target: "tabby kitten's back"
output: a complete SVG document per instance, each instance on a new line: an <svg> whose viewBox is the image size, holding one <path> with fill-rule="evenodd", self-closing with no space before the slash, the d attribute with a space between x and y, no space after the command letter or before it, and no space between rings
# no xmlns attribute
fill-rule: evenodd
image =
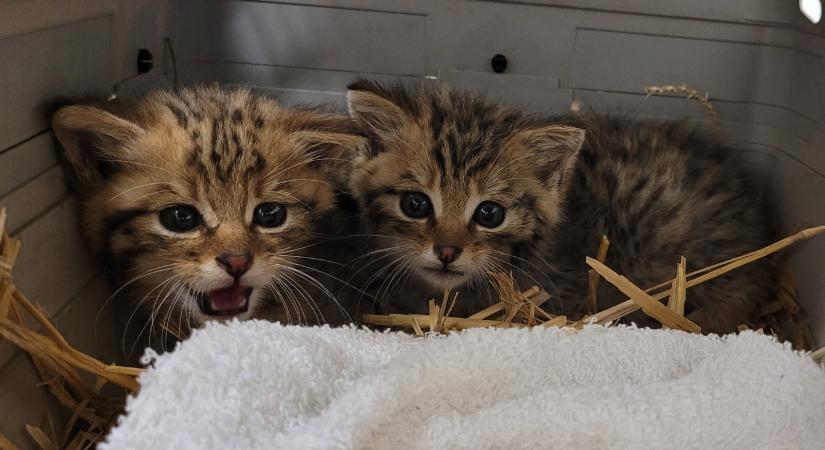
<svg viewBox="0 0 825 450"><path fill-rule="evenodd" d="M684 254L693 269L759 248L770 241L772 229L763 201L754 198L752 185L726 149L683 124L646 122L595 115L547 118L532 117L464 92L443 89L387 87L363 79L352 84L348 96L350 113L371 140L370 150L362 153L355 162L350 184L364 211L364 224L375 237L371 249L382 258L370 273L370 289L390 311L420 312L426 309L425 299L449 289L458 291L463 314L478 311L493 301L488 272L512 272L523 287L538 283L552 294L551 308L557 313L579 316L587 291L586 256L593 256L603 233L612 241L607 262L645 288L672 277L678 257ZM690 290L688 315L707 331L727 332L748 321L753 310L770 295L771 262L761 262ZM602 309L625 299L616 289L603 282L598 304Z"/></svg>
<svg viewBox="0 0 825 450"><path fill-rule="evenodd" d="M338 288L317 272L315 255L320 237L338 221L335 181L347 154L361 142L346 116L307 110L284 109L274 101L242 89L224 89L214 86L171 92L156 92L132 104L72 105L58 110L53 121L55 134L62 145L65 164L81 203L81 224L88 242L100 259L117 291L143 306L157 328L180 327L184 331L207 320L262 317L294 322L319 322L323 312L326 320L346 320L346 315L327 293Z"/></svg>

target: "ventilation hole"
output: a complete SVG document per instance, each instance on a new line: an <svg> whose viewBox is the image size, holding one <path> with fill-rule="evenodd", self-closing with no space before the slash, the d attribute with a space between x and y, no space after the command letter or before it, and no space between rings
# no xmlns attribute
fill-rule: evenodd
<svg viewBox="0 0 825 450"><path fill-rule="evenodd" d="M813 23L818 24L822 16L822 5L821 0L800 0L799 3L800 10L804 16L805 16Z"/></svg>

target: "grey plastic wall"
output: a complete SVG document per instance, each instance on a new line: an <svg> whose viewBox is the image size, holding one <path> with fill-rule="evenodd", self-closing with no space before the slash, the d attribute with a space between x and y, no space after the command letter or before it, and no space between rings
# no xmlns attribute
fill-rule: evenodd
<svg viewBox="0 0 825 450"><path fill-rule="evenodd" d="M163 37L173 39L180 84L214 81L253 87L279 96L285 103L343 102L345 85L358 74L387 79L434 80L481 91L529 110L563 112L574 102L649 116L707 120L704 111L694 103L671 97L644 98L644 85L686 83L711 95L726 135L778 201L777 213L788 231L825 222L825 166L823 113L824 27L808 23L793 0L536 0L532 1L386 0L242 1L168 0L0 0L0 205L10 208L10 230L25 243L14 276L19 286L48 312L68 339L83 350L109 361L123 358L116 298L106 303L109 293L75 228L73 199L65 189L45 115L45 105L58 96L117 92L121 96L172 83L174 70ZM42 388L33 384L34 374L27 358L7 343L0 343L0 411L15 411L0 419L0 431L23 448L34 445L21 429L25 423L39 424L47 413L59 427L67 417ZM820 344L825 344L825 241L803 243L790 252L803 303ZM135 59L139 47L154 52L157 67L145 76L136 74ZM510 64L504 74L493 74L488 60L496 53L506 54Z"/></svg>

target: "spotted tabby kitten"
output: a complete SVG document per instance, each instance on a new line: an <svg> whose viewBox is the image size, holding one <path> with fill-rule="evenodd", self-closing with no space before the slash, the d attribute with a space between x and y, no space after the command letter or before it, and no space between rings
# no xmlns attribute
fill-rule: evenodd
<svg viewBox="0 0 825 450"><path fill-rule="evenodd" d="M348 93L349 111L371 140L369 150L356 158L350 185L362 208L364 221L375 240L365 258L373 269L366 269L369 290L392 312L421 312L427 309L424 300L449 289L457 290L463 313L476 312L492 302L487 271L512 272L521 287L538 284L552 293L552 312L578 317L588 290L585 257L595 255L602 234L612 241L606 263L644 288L672 278L679 255L685 255L692 270L765 246L771 237L768 215L742 171L719 144L678 123L651 123L594 115L538 119L488 102L470 94L447 90L388 88L363 79L352 84ZM707 332L729 332L749 320L757 305L769 299L772 274L770 262L760 262L689 290L686 313ZM603 309L626 299L621 292L602 282L597 305ZM646 325L644 315L632 319Z"/></svg>
<svg viewBox="0 0 825 450"><path fill-rule="evenodd" d="M146 307L154 322L177 326L196 326L207 320L219 318L264 318L295 322L341 321L347 316L330 297L329 277L319 276L335 268L320 264L332 257L317 244L319 236L340 232L334 183L342 156L364 139L354 136L349 118L307 110L286 110L273 101L242 90L225 90L215 87L203 87L178 93L158 92L129 107L112 104L67 106L57 112L53 121L55 134L64 147L64 157L81 200L82 225L89 244L100 257L115 286Z"/></svg>

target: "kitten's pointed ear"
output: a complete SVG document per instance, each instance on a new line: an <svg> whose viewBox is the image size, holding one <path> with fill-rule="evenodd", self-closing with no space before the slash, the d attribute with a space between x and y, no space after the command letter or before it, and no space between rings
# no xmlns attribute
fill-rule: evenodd
<svg viewBox="0 0 825 450"><path fill-rule="evenodd" d="M405 114L402 109L391 101L375 93L369 91L350 88L347 93L347 103L350 116L355 122L367 132L375 135L379 135L392 132L400 126Z"/></svg>
<svg viewBox="0 0 825 450"><path fill-rule="evenodd" d="M300 147L309 154L313 161L313 164L317 167L336 184L343 185L348 178L351 163L355 156L365 152L368 145L366 138L356 133L307 130L294 133L292 137Z"/></svg>
<svg viewBox="0 0 825 450"><path fill-rule="evenodd" d="M584 143L585 131L579 128L563 125L551 125L519 131L516 138L524 145L531 149L539 159L537 166L537 173L540 179L550 188L556 188L564 191L569 180L569 175L575 165L578 153Z"/></svg>
<svg viewBox="0 0 825 450"><path fill-rule="evenodd" d="M138 137L143 133L143 129L136 124L97 107L82 105L62 107L54 115L52 121L54 135L63 147L63 158L67 165L76 188L83 192L94 188L107 174L111 169L111 160L126 159L124 146Z"/></svg>

